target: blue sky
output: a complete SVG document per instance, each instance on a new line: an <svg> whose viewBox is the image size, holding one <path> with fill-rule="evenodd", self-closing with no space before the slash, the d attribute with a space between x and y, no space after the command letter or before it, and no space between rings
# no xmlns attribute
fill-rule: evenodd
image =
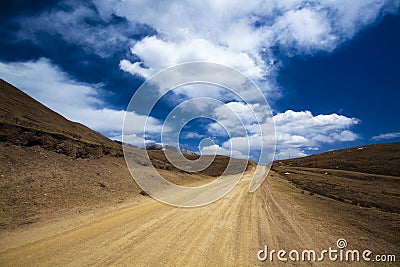
<svg viewBox="0 0 400 267"><path fill-rule="evenodd" d="M120 139L122 120L128 103L135 90L150 76L167 67L190 61L209 61L234 67L248 76L261 88L272 109L276 126L277 157L283 158L300 156L350 146L375 143L400 141L399 107L400 69L398 65L400 61L399 11L400 1L369 0L305 1L290 0L276 1L110 1L3 1L0 5L0 77L16 86L69 119L83 123L111 138ZM212 131L212 121L201 120L187 124L180 138L182 147L196 150L199 140L210 137L216 144L203 147L205 153L215 147L222 154L227 154L229 137L224 132ZM151 115L147 138L156 141L162 125L162 119L172 108L171 101L196 96L198 89L192 88L163 100ZM144 138L141 127L132 131L132 142L139 145ZM136 113L136 121L141 122L147 118ZM211 98L219 93L210 89ZM234 156L241 156L243 151L235 151ZM216 110L210 108L209 113L218 115Z"/></svg>

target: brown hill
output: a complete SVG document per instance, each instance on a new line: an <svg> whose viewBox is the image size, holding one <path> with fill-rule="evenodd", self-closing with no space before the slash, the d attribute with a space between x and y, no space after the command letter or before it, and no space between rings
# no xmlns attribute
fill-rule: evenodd
<svg viewBox="0 0 400 267"><path fill-rule="evenodd" d="M104 155L123 156L121 143L115 142L79 123L70 121L32 98L12 85L3 80L0 80L0 142L11 144L20 145L24 147L39 146L45 149L69 156L73 158L99 158ZM221 175L228 164L230 158L225 156L217 156L212 165L201 173L213 177ZM174 166L169 163L165 156L163 151L148 151L150 157L155 167L162 170L167 170L178 171ZM193 159L198 158L198 155L187 155L186 157ZM248 164L255 165L252 162ZM179 149L170 147L172 149Z"/></svg>
<svg viewBox="0 0 400 267"><path fill-rule="evenodd" d="M388 175L395 176L400 176L400 142L395 143L368 145L336 150L319 154L311 155L306 157L284 160L275 161L275 164L284 166L303 167L318 168L344 170L374 174Z"/></svg>
<svg viewBox="0 0 400 267"><path fill-rule="evenodd" d="M343 202L367 208L373 208L400 214L400 143L394 143L390 144L381 144L362 146L332 151L320 154L313 155L306 157L274 162L273 169L290 181L297 187L307 191L311 194L316 194L328 197Z"/></svg>
<svg viewBox="0 0 400 267"><path fill-rule="evenodd" d="M220 155L216 155L213 161L208 167L201 171L194 173L196 174L208 176L213 177L217 177L223 175L235 174L242 172L243 164L244 160L231 158L227 156ZM170 164L163 150L149 150L148 154L154 167L160 170L165 170L183 173L190 174L192 173L181 170ZM195 160L199 158L199 155L188 154L184 154L184 157L190 160ZM250 160L247 163L247 169L251 168L256 166L256 163ZM231 165L228 171L225 171L231 161ZM213 157L211 156L203 156L206 157Z"/></svg>
<svg viewBox="0 0 400 267"><path fill-rule="evenodd" d="M63 117L3 80L0 80L0 141L7 143L25 146L33 146L37 145L56 152L66 154L74 158L85 158L92 157L97 158L109 154L122 156L121 146L98 133L81 124L67 120Z"/></svg>
<svg viewBox="0 0 400 267"><path fill-rule="evenodd" d="M136 185L129 172L124 159L121 144L113 141L81 124L70 121L43 105L7 82L0 80L0 228L7 228L32 223L47 217L59 217L61 213L74 211L78 212L100 206L106 206L130 199L140 197L141 189ZM153 164L165 178L174 183L184 185L195 184L209 182L222 173L230 158L223 156L217 156L214 162L206 169L200 173L189 173L179 170L169 163L165 156L163 151L148 151ZM131 146L132 154L140 149ZM188 155L194 159L197 155Z"/></svg>
<svg viewBox="0 0 400 267"><path fill-rule="evenodd" d="M38 221L46 217L58 217L60 213L73 209L77 212L99 206L108 205L137 196L140 190L133 180L126 166L123 156L121 145L111 140L81 124L69 121L3 80L0 80L0 228L13 227Z"/></svg>

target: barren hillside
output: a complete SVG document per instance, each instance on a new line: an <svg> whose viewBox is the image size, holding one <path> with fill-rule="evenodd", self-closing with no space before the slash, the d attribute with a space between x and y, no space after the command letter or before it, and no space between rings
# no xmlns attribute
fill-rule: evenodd
<svg viewBox="0 0 400 267"><path fill-rule="evenodd" d="M140 197L141 190L136 184L130 174L126 165L121 144L113 141L81 124L69 121L3 80L0 80L0 203L0 228L17 227L21 225L34 223L49 217L58 217L63 213L72 210L79 212L99 207L118 203ZM217 156L212 164L207 168L199 173L190 173L182 171L173 166L166 158L163 151L148 151L151 160L155 168L167 179L175 184L186 185L210 182L223 172L230 158L223 156ZM133 154L138 148L130 147ZM254 166L254 162L250 162L248 166ZM188 156L195 160L197 156Z"/></svg>

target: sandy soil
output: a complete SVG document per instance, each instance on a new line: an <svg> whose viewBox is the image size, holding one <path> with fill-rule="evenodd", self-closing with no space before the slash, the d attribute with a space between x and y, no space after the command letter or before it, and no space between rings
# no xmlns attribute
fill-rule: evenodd
<svg viewBox="0 0 400 267"><path fill-rule="evenodd" d="M259 262L256 253L266 245L272 250L313 249L317 251L331 247L336 249L336 239L345 238L348 243L348 248L362 250L367 248L379 254L399 254L398 242L388 240L383 234L385 229L377 227L371 220L375 217L388 216L388 222L398 223L400 219L396 214L384 214L380 211L370 210L363 212L367 216L357 216L360 208L319 196L305 194L275 173L271 172L266 181L255 193L247 193L249 176L245 176L237 186L227 196L212 204L198 208L177 208L160 203L148 197L141 196L129 202L80 214L76 214L15 229L1 231L0 254L0 265L5 266L83 266L91 265L98 266L112 265L125 266L226 266L283 265L275 257L274 261ZM337 266L338 262L334 263L327 261L301 264L320 266ZM293 266L299 264L289 261L284 266ZM366 266L362 262L350 266ZM386 266L381 263L376 266Z"/></svg>

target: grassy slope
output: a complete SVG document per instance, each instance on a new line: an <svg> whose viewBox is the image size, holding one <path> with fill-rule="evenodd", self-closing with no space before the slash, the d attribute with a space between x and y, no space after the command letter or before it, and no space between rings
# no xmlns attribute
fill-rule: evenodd
<svg viewBox="0 0 400 267"><path fill-rule="evenodd" d="M301 158L279 161L273 163L273 169L292 182L295 186L307 191L311 194L315 193L321 195L340 201L364 207L375 208L385 211L391 212L400 213L400 143L393 143L391 144L381 144L350 148L323 153Z"/></svg>
<svg viewBox="0 0 400 267"><path fill-rule="evenodd" d="M400 176L400 142L397 143L369 145L349 148L322 153L300 158L278 161L275 163L286 166L309 167L316 168L335 169L353 171L366 173L396 176Z"/></svg>

